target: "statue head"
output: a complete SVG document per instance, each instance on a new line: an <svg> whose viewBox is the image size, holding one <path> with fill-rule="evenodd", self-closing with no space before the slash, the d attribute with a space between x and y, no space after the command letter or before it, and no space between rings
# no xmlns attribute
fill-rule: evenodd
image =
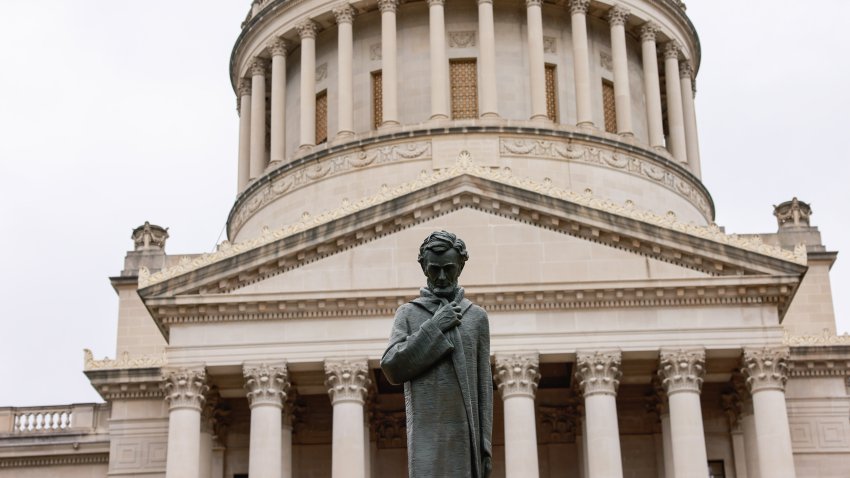
<svg viewBox="0 0 850 478"><path fill-rule="evenodd" d="M458 279L469 256L464 242L455 235L446 231L436 231L429 235L420 246L418 261L427 279L427 288L436 295L451 300L454 296L458 287Z"/></svg>

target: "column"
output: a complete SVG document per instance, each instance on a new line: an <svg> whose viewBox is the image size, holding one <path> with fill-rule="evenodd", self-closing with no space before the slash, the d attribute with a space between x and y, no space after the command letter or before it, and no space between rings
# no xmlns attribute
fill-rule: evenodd
<svg viewBox="0 0 850 478"><path fill-rule="evenodd" d="M752 397L756 437L761 476L773 478L796 478L789 425L785 401L784 385L787 380L787 363L790 358L790 350L786 347L744 349L742 373L747 377L747 384Z"/></svg>
<svg viewBox="0 0 850 478"><path fill-rule="evenodd" d="M644 77L645 95L650 146L659 149L664 148L664 139L661 102L660 85L656 45L656 35L658 28L654 23L647 23L641 29L642 57Z"/></svg>
<svg viewBox="0 0 850 478"><path fill-rule="evenodd" d="M588 40L587 35L586 14L591 0L571 0L570 5L574 68L576 96L577 126L593 126L592 109Z"/></svg>
<svg viewBox="0 0 850 478"><path fill-rule="evenodd" d="M166 478L182 478L199 476L200 470L200 441L201 409L205 400L204 395L207 391L205 370L180 369L171 371L164 377L165 399L169 406L169 417L166 474Z"/></svg>
<svg viewBox="0 0 850 478"><path fill-rule="evenodd" d="M691 170L697 177L701 177L701 170L699 150L699 146L694 99L695 92L694 85L694 72L689 60L684 59L679 62L684 122L686 152L689 166Z"/></svg>
<svg viewBox="0 0 850 478"><path fill-rule="evenodd" d="M282 470L281 475L282 478L293 478L292 440L295 417L295 393L294 389L290 389L289 393L287 393L287 399L284 403L283 410L281 432L281 446L282 450L281 455L282 458L281 465Z"/></svg>
<svg viewBox="0 0 850 478"><path fill-rule="evenodd" d="M534 398L540 377L539 368L539 357L537 353L526 353L524 354L497 354L495 358L495 380L503 400L505 444L505 478L535 478L539 476Z"/></svg>
<svg viewBox="0 0 850 478"><path fill-rule="evenodd" d="M282 478L282 438L281 429L283 405L289 386L286 364L268 365L264 364L250 365L243 366L243 372L251 416L249 450L249 476L256 478Z"/></svg>
<svg viewBox="0 0 850 478"><path fill-rule="evenodd" d="M700 400L701 387L704 375L705 353L704 349L688 349L668 350L662 349L660 355L660 367L658 373L662 380L662 384L667 395L670 419L670 437L672 444L673 467L676 478L707 478L707 456Z"/></svg>
<svg viewBox="0 0 850 478"><path fill-rule="evenodd" d="M735 474L736 478L748 478L747 468L746 447L742 421L743 403L743 399L748 393L743 378L740 374L733 374L732 383L734 389L724 393L721 396L721 403L729 425L730 434L734 463Z"/></svg>
<svg viewBox="0 0 850 478"><path fill-rule="evenodd" d="M300 101L300 135L299 150L309 149L315 145L315 125L316 121L315 100L316 95L315 74L316 65L315 50L315 39L318 27L314 21L307 19L296 25L301 41Z"/></svg>
<svg viewBox="0 0 850 478"><path fill-rule="evenodd" d="M370 383L368 376L368 367L366 359L359 360L325 360L326 383L333 410L332 457L332 478L365 478L365 468L364 407L367 389Z"/></svg>
<svg viewBox="0 0 850 478"><path fill-rule="evenodd" d="M650 410L656 413L658 417L660 430L660 451L661 459L657 460L659 468L665 478L675 478L671 432L671 426L668 397L662 382L661 377L656 375L652 382L655 393L650 399Z"/></svg>
<svg viewBox="0 0 850 478"><path fill-rule="evenodd" d="M744 450L744 455L746 459L746 478L762 478L757 438L757 434L755 424L755 418L753 412L753 404L751 398L749 398L743 402L741 418L741 427L743 432Z"/></svg>
<svg viewBox="0 0 850 478"><path fill-rule="evenodd" d="M238 107L239 119L238 174L238 192L242 191L248 183L250 179L250 143L251 121L251 90L252 92L251 80L246 78L241 78L237 85Z"/></svg>
<svg viewBox="0 0 850 478"><path fill-rule="evenodd" d="M633 131L631 117L631 101L627 51L625 31L625 26L629 16L629 11L624 7L617 5L609 10L609 19L613 62L614 86L617 132L622 136L633 136Z"/></svg>
<svg viewBox="0 0 850 478"><path fill-rule="evenodd" d="M685 139L683 106L679 69L679 56L680 48L675 41L666 42L664 49L667 104L667 118L668 122L670 151L674 158L683 164L688 162Z"/></svg>
<svg viewBox="0 0 850 478"><path fill-rule="evenodd" d="M448 96L449 87L448 80L448 63L446 49L446 39L444 12L444 6L445 0L428 0L429 10L430 67L431 71L431 120L449 119L448 108L449 103Z"/></svg>
<svg viewBox="0 0 850 478"><path fill-rule="evenodd" d="M398 97L397 88L398 84L397 61L397 49L396 14L399 0L377 0L381 14L381 31L382 79L382 114L383 122L381 126L399 126L397 102Z"/></svg>
<svg viewBox="0 0 850 478"><path fill-rule="evenodd" d="M498 111L496 77L495 42L493 7L493 0L478 0L479 51L480 91L481 95L480 102L480 117L485 118L495 118L499 116Z"/></svg>
<svg viewBox="0 0 850 478"><path fill-rule="evenodd" d="M259 177L265 168L266 107L265 100L265 89L266 61L260 58L255 58L252 63L250 69L252 80L251 119L250 154L250 178L253 179Z"/></svg>
<svg viewBox="0 0 850 478"><path fill-rule="evenodd" d="M354 134L353 102L353 21L355 10L348 3L334 9L333 11L338 27L338 133L338 137L350 136Z"/></svg>
<svg viewBox="0 0 850 478"><path fill-rule="evenodd" d="M269 44L268 49L272 56L271 102L270 162L282 162L285 158L285 98L286 76L286 59L288 48L288 42L278 37Z"/></svg>
<svg viewBox="0 0 850 478"><path fill-rule="evenodd" d="M542 16L542 0L526 0L527 16L528 49L529 67L529 78L531 97L531 119L535 121L547 121L545 73Z"/></svg>
<svg viewBox="0 0 850 478"><path fill-rule="evenodd" d="M576 377L579 381L579 386L584 396L586 432L585 440L588 476L593 477L622 478L623 474L616 406L616 395L620 377L621 353L617 351L583 352L578 350Z"/></svg>

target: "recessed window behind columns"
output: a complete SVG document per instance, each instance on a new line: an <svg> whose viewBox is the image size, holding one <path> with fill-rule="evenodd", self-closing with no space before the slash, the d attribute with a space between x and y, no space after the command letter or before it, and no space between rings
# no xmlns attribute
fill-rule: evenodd
<svg viewBox="0 0 850 478"><path fill-rule="evenodd" d="M383 108L382 97L382 70L376 70L371 73L372 99L372 107L373 129L377 129L383 122L382 112Z"/></svg>
<svg viewBox="0 0 850 478"><path fill-rule="evenodd" d="M318 145L327 141L328 131L328 103L327 90L324 90L316 95L316 124L315 128L316 136L316 144Z"/></svg>
<svg viewBox="0 0 850 478"><path fill-rule="evenodd" d="M451 103L452 115L452 119L473 119L478 118L477 73L477 63L476 59L452 59L450 63Z"/></svg>
<svg viewBox="0 0 850 478"><path fill-rule="evenodd" d="M611 133L617 133L616 114L616 108L614 86L612 82L607 80L602 80L603 106L605 131Z"/></svg>
<svg viewBox="0 0 850 478"><path fill-rule="evenodd" d="M555 123L559 122L558 114L557 81L557 65L546 63L545 68L546 100L547 104L547 115L550 120Z"/></svg>

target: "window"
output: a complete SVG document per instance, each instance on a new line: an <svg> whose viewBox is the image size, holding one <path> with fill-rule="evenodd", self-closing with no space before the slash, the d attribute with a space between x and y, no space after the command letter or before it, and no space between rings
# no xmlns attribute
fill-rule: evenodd
<svg viewBox="0 0 850 478"><path fill-rule="evenodd" d="M709 471L708 474L709 478L726 478L724 464L723 460L711 460L707 462Z"/></svg>
<svg viewBox="0 0 850 478"><path fill-rule="evenodd" d="M451 106L453 119L473 119L478 118L477 81L477 64L475 59L458 59L450 61Z"/></svg>
<svg viewBox="0 0 850 478"><path fill-rule="evenodd" d="M373 128L376 129L383 123L382 114L382 70L371 72L372 82L372 98L373 102L372 106L373 114Z"/></svg>
<svg viewBox="0 0 850 478"><path fill-rule="evenodd" d="M546 102L547 106L547 117L553 122L558 123L557 93L557 74L556 65L552 64L546 64L545 67Z"/></svg>
<svg viewBox="0 0 850 478"><path fill-rule="evenodd" d="M602 82L604 121L605 127L605 131L611 133L617 133L615 95L613 83L607 80L603 80Z"/></svg>
<svg viewBox="0 0 850 478"><path fill-rule="evenodd" d="M316 123L315 128L316 140L315 144L320 144L327 141L328 109L327 89L317 94L315 111L316 117Z"/></svg>

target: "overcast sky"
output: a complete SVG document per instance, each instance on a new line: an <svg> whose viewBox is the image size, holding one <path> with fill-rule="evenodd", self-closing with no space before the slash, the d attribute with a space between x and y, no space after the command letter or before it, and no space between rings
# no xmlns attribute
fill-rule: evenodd
<svg viewBox="0 0 850 478"><path fill-rule="evenodd" d="M132 229L147 220L171 229L167 249L172 254L212 251L220 236L235 193L238 120L227 72L229 54L250 2L246 0L200 0L127 2L111 0L1 0L0 9L0 248L4 267L0 285L0 407L101 401L82 373L83 348L91 348L98 358L115 356L117 300L107 278L120 272ZM687 9L701 37L703 56L696 97L704 181L716 203L718 223L731 233L775 232L772 206L795 196L810 203L828 249L843 251L831 274L840 332L850 330L850 265L842 254L850 254L850 143L847 130L850 105L850 39L845 32L850 5L846 0L821 0L816 10L788 0L690 0Z"/></svg>

